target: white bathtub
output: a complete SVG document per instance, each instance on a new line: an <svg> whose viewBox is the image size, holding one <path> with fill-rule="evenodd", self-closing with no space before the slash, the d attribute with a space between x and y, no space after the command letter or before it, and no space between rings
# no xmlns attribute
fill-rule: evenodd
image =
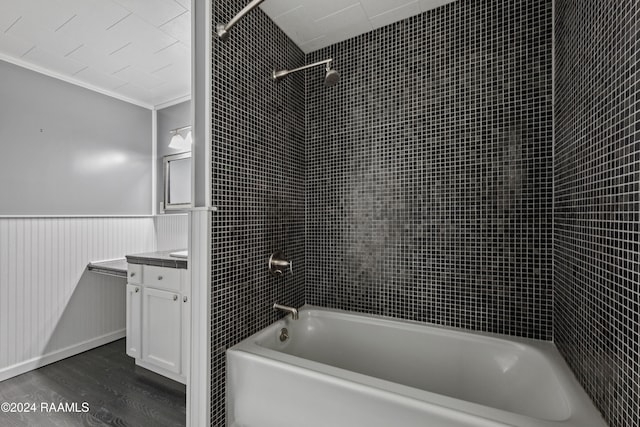
<svg viewBox="0 0 640 427"><path fill-rule="evenodd" d="M484 426L607 427L600 415L573 376L552 343L471 332L306 306L296 321L288 316L227 350L227 425L235 427L286 427L290 426L319 427L439 427ZM288 328L289 339L282 343L279 338L282 328Z"/></svg>

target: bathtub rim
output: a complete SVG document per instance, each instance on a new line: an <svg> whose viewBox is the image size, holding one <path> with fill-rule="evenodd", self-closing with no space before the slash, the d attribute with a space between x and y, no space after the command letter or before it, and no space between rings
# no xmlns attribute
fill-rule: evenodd
<svg viewBox="0 0 640 427"><path fill-rule="evenodd" d="M353 382L361 386L366 386L447 411L459 412L491 422L528 427L607 427L603 418L577 380L553 342L481 331L470 330L430 323L426 323L383 316L305 304L299 311L300 319L294 322L289 314L228 349L226 353L241 352L268 359L270 363L289 365L348 383ZM515 347L522 351L533 351L548 361L559 384L565 401L569 408L570 415L564 420L546 420L452 397L363 374L293 355L261 345L260 340L276 332L281 328L306 317L320 317L328 315L341 320L371 323L407 330L428 330L439 335L458 336L468 340L486 341L503 346Z"/></svg>

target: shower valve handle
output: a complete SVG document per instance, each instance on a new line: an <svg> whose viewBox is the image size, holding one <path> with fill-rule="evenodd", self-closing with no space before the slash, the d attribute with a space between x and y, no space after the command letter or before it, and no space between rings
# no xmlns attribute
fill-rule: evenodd
<svg viewBox="0 0 640 427"><path fill-rule="evenodd" d="M268 265L270 273L275 276L283 276L287 269L293 275L292 261L288 260L284 254L280 251L276 251L270 256Z"/></svg>

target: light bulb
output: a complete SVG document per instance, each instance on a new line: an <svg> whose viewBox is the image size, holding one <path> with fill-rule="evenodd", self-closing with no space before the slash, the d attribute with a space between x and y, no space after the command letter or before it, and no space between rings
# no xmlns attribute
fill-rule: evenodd
<svg viewBox="0 0 640 427"><path fill-rule="evenodd" d="M185 145L185 141L181 135L177 133L171 138L171 140L168 146L168 147L174 149L183 149L184 145Z"/></svg>
<svg viewBox="0 0 640 427"><path fill-rule="evenodd" d="M192 142L192 133L193 132L189 131L184 139L184 148L188 150L192 149L191 148Z"/></svg>

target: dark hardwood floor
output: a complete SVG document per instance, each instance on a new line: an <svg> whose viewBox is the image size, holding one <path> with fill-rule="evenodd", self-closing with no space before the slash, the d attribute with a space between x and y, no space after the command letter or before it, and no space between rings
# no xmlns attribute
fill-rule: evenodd
<svg viewBox="0 0 640 427"><path fill-rule="evenodd" d="M185 407L186 394L185 386L142 368L135 366L134 360L126 355L124 338L106 345L7 380L0 383L0 402L36 403L37 412L8 413L0 411L0 427L36 427L114 426L147 427L184 426L186 418ZM43 402L49 409L53 404L56 409L66 402L76 403L79 411L70 413L41 411ZM82 402L88 402L89 412L83 412Z"/></svg>

